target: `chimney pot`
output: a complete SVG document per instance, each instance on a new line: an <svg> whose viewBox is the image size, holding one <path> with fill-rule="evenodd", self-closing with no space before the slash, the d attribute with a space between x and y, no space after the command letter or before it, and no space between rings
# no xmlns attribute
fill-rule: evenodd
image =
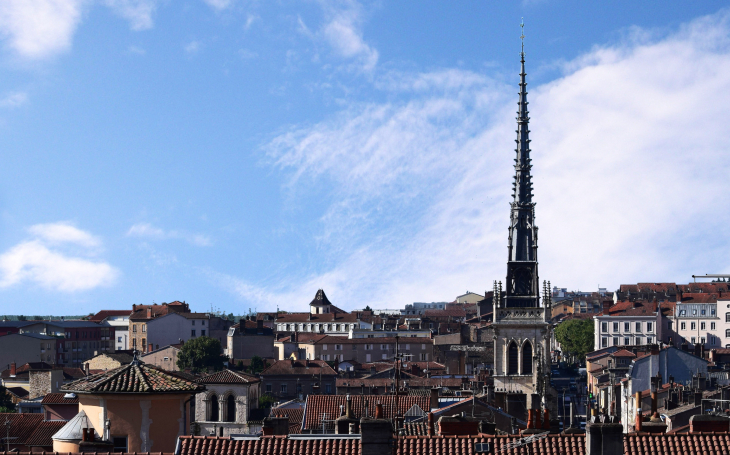
<svg viewBox="0 0 730 455"><path fill-rule="evenodd" d="M14 362L13 361L10 365L10 373L11 377L15 377L16 375L16 363Z"/></svg>

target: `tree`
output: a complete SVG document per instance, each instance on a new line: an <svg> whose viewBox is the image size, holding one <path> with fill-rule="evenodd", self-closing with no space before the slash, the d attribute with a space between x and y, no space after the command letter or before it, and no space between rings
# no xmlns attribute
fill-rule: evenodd
<svg viewBox="0 0 730 455"><path fill-rule="evenodd" d="M264 394L259 397L259 407L260 409L264 409L271 408L271 407L276 400L271 395L267 394Z"/></svg>
<svg viewBox="0 0 730 455"><path fill-rule="evenodd" d="M591 318L584 320L571 320L560 323L555 329L555 336L557 340L561 345L564 354L566 354L575 360L584 361L586 354L594 350L594 322Z"/></svg>
<svg viewBox="0 0 730 455"><path fill-rule="evenodd" d="M233 314L233 313L229 313L227 317L228 320L232 322L236 321L235 320L235 318Z"/></svg>
<svg viewBox="0 0 730 455"><path fill-rule="evenodd" d="M18 317L18 321L27 321L27 320L26 316L22 315L19 315Z"/></svg>
<svg viewBox="0 0 730 455"><path fill-rule="evenodd" d="M236 369L241 370L245 369L244 368L244 364L242 360L238 360L236 364Z"/></svg>
<svg viewBox="0 0 730 455"><path fill-rule="evenodd" d="M258 356L254 356L251 358L251 362L249 367L249 371L251 374L255 374L259 373L264 370L265 366L266 366L263 359Z"/></svg>
<svg viewBox="0 0 730 455"><path fill-rule="evenodd" d="M369 305L367 305L364 309L363 311L368 311L372 312L373 311Z"/></svg>
<svg viewBox="0 0 730 455"><path fill-rule="evenodd" d="M5 413L12 412L16 412L16 408L9 393L7 392L7 388L3 386L0 386L0 412Z"/></svg>
<svg viewBox="0 0 730 455"><path fill-rule="evenodd" d="M37 321L43 320L42 316L36 315L38 316L34 316L33 318L36 322Z"/></svg>
<svg viewBox="0 0 730 455"><path fill-rule="evenodd" d="M221 343L216 339L203 336L186 341L182 347L178 355L177 367L182 370L189 369L193 372L205 372L209 370L218 371L223 369L223 358L221 355Z"/></svg>

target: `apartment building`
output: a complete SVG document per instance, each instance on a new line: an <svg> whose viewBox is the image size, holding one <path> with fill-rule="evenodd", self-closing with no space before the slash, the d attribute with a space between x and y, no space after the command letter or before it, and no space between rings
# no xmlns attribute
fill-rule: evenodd
<svg viewBox="0 0 730 455"><path fill-rule="evenodd" d="M55 359L50 362L75 367L80 367L83 361L105 352L111 353L115 352L114 340L115 328L106 322L100 323L77 320L70 321L64 320L54 320L50 321L35 321L22 327L19 333L34 333L53 337L55 342Z"/></svg>
<svg viewBox="0 0 730 455"><path fill-rule="evenodd" d="M432 361L434 353L433 340L424 338L407 338L403 339L397 338L359 338L355 339L333 336L323 336L305 343L300 343L301 358L314 359L329 361L348 361L353 360L363 364L378 361L392 361L397 353L407 356L405 360L416 361Z"/></svg>
<svg viewBox="0 0 730 455"><path fill-rule="evenodd" d="M115 334L115 338L114 342L116 350L128 350L130 345L129 336L129 317L133 311L128 310L102 310L89 318L89 321L98 323L107 322L114 327Z"/></svg>
<svg viewBox="0 0 730 455"><path fill-rule="evenodd" d="M143 352L149 352L148 345L147 326L149 322L156 318L172 313L190 313L189 306L186 302L175 301L170 303L147 305L133 305L133 309L132 313L129 317L129 327L128 331L129 337L129 348ZM173 343L166 343L171 344L177 343L177 340Z"/></svg>
<svg viewBox="0 0 730 455"><path fill-rule="evenodd" d="M726 309L726 317L721 319L718 309L717 294L677 294L677 299L672 326L678 337L677 344L686 342L693 346L698 345L704 345L707 349L719 348L730 342L730 337L726 338L726 326L730 326L730 309Z"/></svg>
<svg viewBox="0 0 730 455"><path fill-rule="evenodd" d="M227 335L232 322L222 318L206 313L181 313L171 312L165 315L150 319L146 322L147 343L145 352L150 352L165 346L182 343L194 338L206 336L220 341L222 349L227 346Z"/></svg>
<svg viewBox="0 0 730 455"><path fill-rule="evenodd" d="M609 302L604 302L602 312L593 317L595 326L594 335L594 349L600 349L613 346L642 345L655 343L662 340L662 314L660 305L655 301L623 301L613 305Z"/></svg>

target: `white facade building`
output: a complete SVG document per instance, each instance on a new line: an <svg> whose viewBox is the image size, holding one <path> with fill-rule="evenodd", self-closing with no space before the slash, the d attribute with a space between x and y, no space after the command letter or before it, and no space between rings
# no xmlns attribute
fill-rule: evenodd
<svg viewBox="0 0 730 455"><path fill-rule="evenodd" d="M635 302L623 301L611 306L605 305L603 311L594 317L595 328L594 333L594 349L600 349L612 346L643 345L656 343L662 341L661 311L658 302Z"/></svg>

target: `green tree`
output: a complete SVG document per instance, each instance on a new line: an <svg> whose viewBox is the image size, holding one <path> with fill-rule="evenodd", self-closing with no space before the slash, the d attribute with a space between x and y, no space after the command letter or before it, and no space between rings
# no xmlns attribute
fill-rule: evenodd
<svg viewBox="0 0 730 455"><path fill-rule="evenodd" d="M36 315L38 316L34 316L33 318L36 322L37 321L43 320L42 316Z"/></svg>
<svg viewBox="0 0 730 455"><path fill-rule="evenodd" d="M26 316L22 315L19 315L18 317L18 321L27 321L27 320Z"/></svg>
<svg viewBox="0 0 730 455"><path fill-rule="evenodd" d="M221 343L216 339L203 336L186 341L178 354L177 366L182 370L189 368L192 372L205 372L209 370L218 371L223 369L223 358L221 355Z"/></svg>
<svg viewBox="0 0 730 455"><path fill-rule="evenodd" d="M16 412L15 404L13 403L10 395L7 391L7 388L3 386L0 386L0 412L6 413L11 412Z"/></svg>
<svg viewBox="0 0 730 455"><path fill-rule="evenodd" d="M270 395L266 394L259 396L259 408L264 409L271 408L271 407L275 401L274 397Z"/></svg>
<svg viewBox="0 0 730 455"><path fill-rule="evenodd" d="M249 368L249 372L252 374L257 374L264 370L266 366L264 361L261 357L257 356L252 356L251 361Z"/></svg>
<svg viewBox="0 0 730 455"><path fill-rule="evenodd" d="M364 309L363 311L368 311L372 312L373 311L369 305L367 305Z"/></svg>
<svg viewBox="0 0 730 455"><path fill-rule="evenodd" d="M243 370L244 368L244 364L242 360L238 360L236 364L236 369L239 370Z"/></svg>
<svg viewBox="0 0 730 455"><path fill-rule="evenodd" d="M235 322L235 318L233 314L234 313L229 313L227 317L228 320L232 322Z"/></svg>
<svg viewBox="0 0 730 455"><path fill-rule="evenodd" d="M563 353L572 359L573 362L584 361L586 354L594 350L594 323L592 319L584 320L570 320L560 323L555 329L555 336L557 340L561 345Z"/></svg>

